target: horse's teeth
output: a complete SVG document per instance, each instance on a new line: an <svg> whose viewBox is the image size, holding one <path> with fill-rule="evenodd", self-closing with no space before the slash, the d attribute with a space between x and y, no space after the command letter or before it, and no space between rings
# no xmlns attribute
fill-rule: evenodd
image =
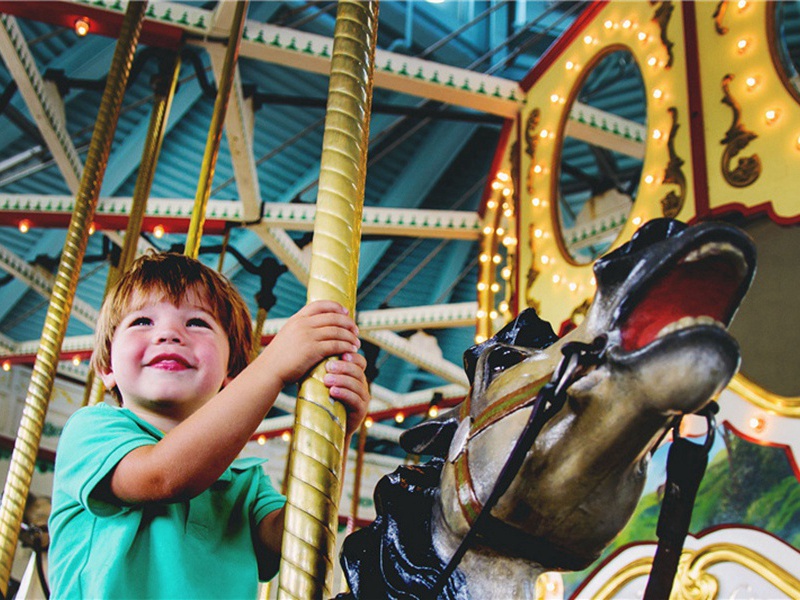
<svg viewBox="0 0 800 600"><path fill-rule="evenodd" d="M660 330L655 339L657 339L676 332L693 326L708 325L724 328L724 324L707 315L703 315L696 317L688 316L680 318L680 319L667 325Z"/></svg>
<svg viewBox="0 0 800 600"><path fill-rule="evenodd" d="M735 263L740 276L744 275L747 269L747 262L741 250L728 242L712 242L701 245L701 247L691 251L683 258L681 262L695 262L710 256L716 256L724 254L731 254L736 257Z"/></svg>

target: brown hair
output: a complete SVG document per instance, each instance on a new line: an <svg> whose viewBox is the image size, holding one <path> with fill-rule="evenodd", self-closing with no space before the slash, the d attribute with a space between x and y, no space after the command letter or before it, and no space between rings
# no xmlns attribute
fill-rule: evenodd
<svg viewBox="0 0 800 600"><path fill-rule="evenodd" d="M241 296L229 280L198 260L176 253L151 253L138 258L110 291L102 306L95 333L95 346L91 361L92 368L98 373L108 372L111 366L111 345L116 329L123 318L135 305L137 296L150 295L178 304L191 289L197 292L207 301L207 308L228 334L229 350L228 376L234 377L246 367L253 354L253 339L250 313ZM112 390L116 397L121 402L118 391Z"/></svg>

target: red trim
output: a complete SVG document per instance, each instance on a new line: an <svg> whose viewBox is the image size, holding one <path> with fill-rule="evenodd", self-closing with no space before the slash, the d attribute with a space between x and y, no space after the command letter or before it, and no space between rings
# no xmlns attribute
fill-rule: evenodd
<svg viewBox="0 0 800 600"><path fill-rule="evenodd" d="M44 3L40 2L2 1L0 5L0 12L64 27L73 30L75 21L82 17L90 20L90 34L114 38L118 38L125 14L96 8L88 4L56 1ZM181 28L145 18L138 43L175 50L180 47L184 32Z"/></svg>
<svg viewBox="0 0 800 600"><path fill-rule="evenodd" d="M610 0L600 0L592 3L584 9L571 25L562 35L558 37L539 59L536 64L522 80L519 85L524 92L528 92L535 83L561 55L581 33L595 18Z"/></svg>
<svg viewBox="0 0 800 600"><path fill-rule="evenodd" d="M765 202L754 206L747 206L740 203L729 203L709 210L705 218L702 218L698 215L690 219L689 224L724 216L731 213L737 213L746 218L750 218L765 215L773 222L782 226L790 226L800 224L800 212L793 216L789 217L782 216L775 213L773 204L770 200Z"/></svg>
<svg viewBox="0 0 800 600"><path fill-rule="evenodd" d="M18 227L20 222L24 219L29 220L31 228L67 228L70 222L71 214L66 212L27 212L9 210L0 212L0 225ZM147 216L143 219L142 231L152 232L155 226L161 224L164 228L166 233L187 233L191 219L183 217L179 218L166 216ZM129 215L112 215L95 213L93 221L98 230L125 230L129 219ZM203 232L211 234L224 234L228 224L226 220L211 218L204 221Z"/></svg>
<svg viewBox="0 0 800 600"><path fill-rule="evenodd" d="M699 51L695 7L693 1L686 1L681 3L684 21L684 42L686 59L689 114L689 134L691 146L696 218L702 220L710 217L707 171L707 160L705 144L705 133L700 76L700 70Z"/></svg>
<svg viewBox="0 0 800 600"><path fill-rule="evenodd" d="M796 478L800 481L800 469L792 452L791 447L785 444L773 443L752 437L739 430L726 419L722 424L736 435L742 439L751 443L763 446L783 449L785 453Z"/></svg>
<svg viewBox="0 0 800 600"><path fill-rule="evenodd" d="M24 365L30 365L34 364L36 357L35 353L29 354L4 355L0 357L0 364L8 362L13 365L17 364ZM84 351L63 351L59 353L59 360L62 361L72 360L76 356L80 357L81 360L87 360L91 357L92 350L86 350Z"/></svg>

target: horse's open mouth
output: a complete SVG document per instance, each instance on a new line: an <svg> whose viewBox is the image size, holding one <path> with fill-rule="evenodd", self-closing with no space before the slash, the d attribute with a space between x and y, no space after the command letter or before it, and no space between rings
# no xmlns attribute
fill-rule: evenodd
<svg viewBox="0 0 800 600"><path fill-rule="evenodd" d="M619 322L623 350L630 352L642 348L658 339L687 328L701 326L713 326L725 329L729 324L742 296L742 283L749 274L752 268L743 251L728 241L709 241L689 251L676 261L664 267L651 280L635 291L631 310Z"/></svg>

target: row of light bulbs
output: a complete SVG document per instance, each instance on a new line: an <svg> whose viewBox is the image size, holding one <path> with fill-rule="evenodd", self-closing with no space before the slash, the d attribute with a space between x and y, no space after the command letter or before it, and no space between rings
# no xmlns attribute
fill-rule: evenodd
<svg viewBox="0 0 800 600"><path fill-rule="evenodd" d="M23 219L18 222L18 230L24 234L28 233L34 226L32 221L28 219ZM153 236L160 240L165 234L166 230L163 224L157 224L153 227L152 232ZM89 227L89 235L93 235L98 229L96 223L92 222Z"/></svg>

